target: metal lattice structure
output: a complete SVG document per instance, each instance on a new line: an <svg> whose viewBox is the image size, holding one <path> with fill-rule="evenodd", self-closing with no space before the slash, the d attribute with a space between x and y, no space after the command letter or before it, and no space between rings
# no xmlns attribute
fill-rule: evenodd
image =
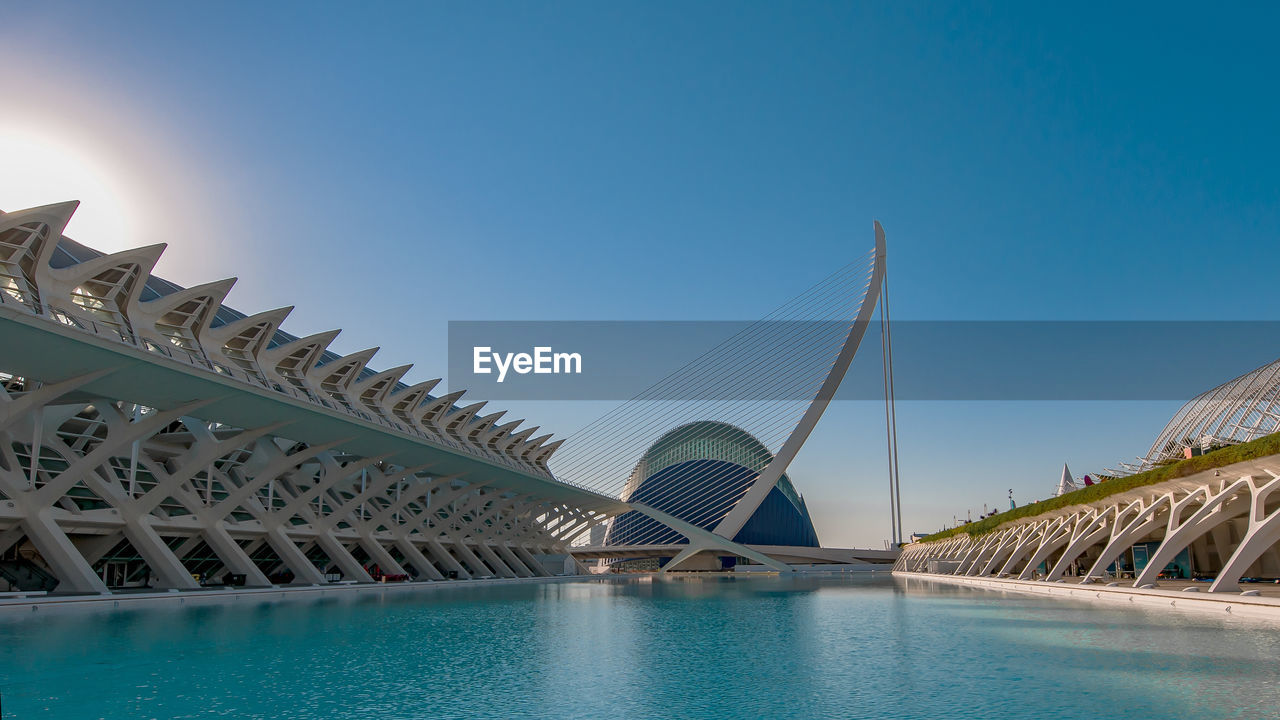
<svg viewBox="0 0 1280 720"><path fill-rule="evenodd" d="M1280 430L1280 359L1238 377L1201 394L1185 404L1174 416L1157 437L1148 453L1148 460L1155 462L1182 456L1183 448L1242 443Z"/></svg>

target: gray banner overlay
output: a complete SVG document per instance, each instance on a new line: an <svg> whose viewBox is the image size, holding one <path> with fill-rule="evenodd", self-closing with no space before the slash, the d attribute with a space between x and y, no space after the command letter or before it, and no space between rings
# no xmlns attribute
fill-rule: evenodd
<svg viewBox="0 0 1280 720"><path fill-rule="evenodd" d="M1280 321L1124 321L894 321L892 327L896 395L899 400L1184 400L1280 357ZM471 397L498 400L627 400L694 362L703 388L726 387L716 400L772 401L809 400L812 394L785 381L800 370L794 358L804 355L797 339L813 334L811 322L762 323L727 321L458 321L448 324L449 389L467 389ZM883 400L880 325L872 323L836 399ZM717 383L717 378L732 377L743 367L769 369L759 381ZM754 325L752 347L732 347L731 338ZM652 398L656 400L688 400L682 390ZM476 372L477 347L484 367L490 372Z"/></svg>

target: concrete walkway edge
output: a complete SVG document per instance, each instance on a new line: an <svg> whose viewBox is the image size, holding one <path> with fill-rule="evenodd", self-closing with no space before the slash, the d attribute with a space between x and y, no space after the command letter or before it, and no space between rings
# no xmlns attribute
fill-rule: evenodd
<svg viewBox="0 0 1280 720"><path fill-rule="evenodd" d="M1273 620L1280 621L1280 598L1221 593L1191 592L1155 589L1138 589L1124 586L1108 587L1102 584L1054 583L985 577L974 577L898 571L893 573L894 578L909 584L913 582L931 582L972 587L995 591L1012 592L1056 598L1127 605L1147 609L1167 609Z"/></svg>

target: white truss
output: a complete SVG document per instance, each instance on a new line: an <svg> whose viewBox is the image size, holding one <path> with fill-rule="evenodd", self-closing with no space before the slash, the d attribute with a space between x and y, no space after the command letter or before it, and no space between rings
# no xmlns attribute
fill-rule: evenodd
<svg viewBox="0 0 1280 720"><path fill-rule="evenodd" d="M104 593L124 586L187 589L234 576L248 586L373 580L544 576L540 555L565 554L568 542L627 507L616 500L560 483L547 471L547 460L560 444L511 422L498 425L502 412L481 415L482 402L458 408L461 392L434 398L435 380L411 386L400 383L409 365L378 372L366 368L376 348L339 357L327 350L337 330L297 339L278 330L291 308L245 316L221 305L234 279L183 289L150 275L163 245L101 256L60 236L77 203L66 203L0 215L0 501L0 588L43 577L60 592Z"/></svg>
<svg viewBox="0 0 1280 720"><path fill-rule="evenodd" d="M1131 583L1136 587L1155 586L1159 575L1180 552L1188 550L1198 575L1213 577L1209 592L1239 592L1242 577L1280 578L1280 475L1268 468L1233 477L1224 473L1199 480L1187 479L1172 481L1115 496L1089 506L1078 506L1009 524L976 538L964 533L937 541L907 546L894 568L904 572L941 572L955 575L1014 577L1023 580L1061 581L1074 569L1085 583L1105 579L1109 568L1137 543L1160 543Z"/></svg>

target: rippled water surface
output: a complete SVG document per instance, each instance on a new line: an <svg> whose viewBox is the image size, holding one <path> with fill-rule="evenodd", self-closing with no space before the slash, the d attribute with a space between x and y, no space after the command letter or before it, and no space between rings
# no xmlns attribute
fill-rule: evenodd
<svg viewBox="0 0 1280 720"><path fill-rule="evenodd" d="M1268 718L1280 715L1280 635L1274 625L1191 614L1162 614L897 581L882 575L851 578L722 578L573 582L462 588L346 599L106 612L46 613L18 618L0 616L0 688L4 720L16 718L680 718Z"/></svg>

